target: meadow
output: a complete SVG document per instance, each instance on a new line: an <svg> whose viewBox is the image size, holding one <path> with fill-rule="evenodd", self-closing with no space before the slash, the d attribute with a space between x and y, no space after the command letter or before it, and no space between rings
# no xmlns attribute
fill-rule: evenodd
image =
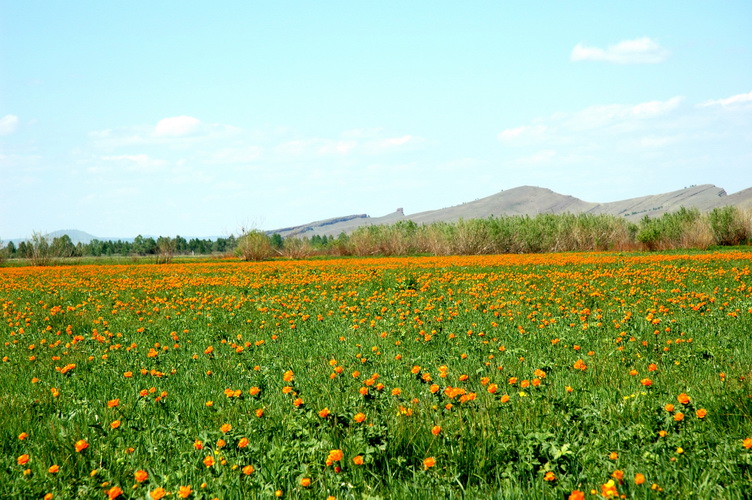
<svg viewBox="0 0 752 500"><path fill-rule="evenodd" d="M414 498L750 498L752 478L752 253L732 249L723 251L656 253L573 253L455 257L403 257L257 262L218 261L159 265L92 265L0 268L0 302L3 314L0 373L0 497L7 498Z"/></svg>

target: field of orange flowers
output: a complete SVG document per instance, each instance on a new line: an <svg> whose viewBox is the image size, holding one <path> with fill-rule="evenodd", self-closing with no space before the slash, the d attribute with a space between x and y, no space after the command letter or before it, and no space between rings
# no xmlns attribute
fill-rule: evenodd
<svg viewBox="0 0 752 500"><path fill-rule="evenodd" d="M0 472L0 497L40 498L406 498L748 498L752 482L752 254L737 251L682 254L619 254L611 253L358 259L253 263L223 262L190 264L0 268L0 299L3 315L0 373Z"/></svg>

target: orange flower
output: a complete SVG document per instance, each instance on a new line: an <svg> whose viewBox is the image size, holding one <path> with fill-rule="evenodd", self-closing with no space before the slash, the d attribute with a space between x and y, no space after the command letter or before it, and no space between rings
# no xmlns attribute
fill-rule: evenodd
<svg viewBox="0 0 752 500"><path fill-rule="evenodd" d="M488 384L487 391L492 394L493 394L497 392L498 390L498 385L494 383L493 383L489 385Z"/></svg>
<svg viewBox="0 0 752 500"><path fill-rule="evenodd" d="M88 442L82 439L77 441L74 446L76 452L81 452L87 448L89 447L89 446Z"/></svg>
<svg viewBox="0 0 752 500"><path fill-rule="evenodd" d="M29 435L25 432L22 432L22 433L18 435L18 439L21 440L25 440L28 436Z"/></svg>
<svg viewBox="0 0 752 500"><path fill-rule="evenodd" d="M683 393L677 396L677 400L681 403L686 405L687 404L690 402L690 398L687 394Z"/></svg>
<svg viewBox="0 0 752 500"><path fill-rule="evenodd" d="M120 402L120 400L118 399L112 399L107 402L107 406L110 408L116 407L119 406Z"/></svg>
<svg viewBox="0 0 752 500"><path fill-rule="evenodd" d="M434 457L429 457L423 460L424 471L436 465L436 461Z"/></svg>
<svg viewBox="0 0 752 500"><path fill-rule="evenodd" d="M616 452L611 452L609 455L609 459L612 460L617 460L618 458L618 453Z"/></svg>
<svg viewBox="0 0 752 500"><path fill-rule="evenodd" d="M640 381L640 382L643 386L648 387L652 386L653 383L651 379L647 378L645 378Z"/></svg>
<svg viewBox="0 0 752 500"><path fill-rule="evenodd" d="M244 448L248 446L249 442L248 438L244 437L240 439L237 445L238 448Z"/></svg>
<svg viewBox="0 0 752 500"><path fill-rule="evenodd" d="M208 467L212 467L215 463L215 462L214 458L210 455L207 455L202 461L204 465L208 468Z"/></svg>
<svg viewBox="0 0 752 500"><path fill-rule="evenodd" d="M548 471L544 476L543 480L550 482L557 480L555 475L552 471Z"/></svg>
<svg viewBox="0 0 752 500"><path fill-rule="evenodd" d="M745 438L742 444L744 448L748 449L752 449L752 438Z"/></svg>
<svg viewBox="0 0 752 500"><path fill-rule="evenodd" d="M146 471L142 470L138 470L134 473L134 477L136 481L136 482L140 483L145 481L148 480L149 475Z"/></svg>
<svg viewBox="0 0 752 500"><path fill-rule="evenodd" d="M366 415L360 412L354 415L354 421L358 423L362 423L366 418Z"/></svg>
<svg viewBox="0 0 752 500"><path fill-rule="evenodd" d="M294 377L293 371L291 370L287 370L283 375L283 381L288 382L288 383L292 381L293 381Z"/></svg>
<svg viewBox="0 0 752 500"><path fill-rule="evenodd" d="M242 470L243 474L248 475L252 474L255 470L254 466L252 465L246 465L246 466L242 468Z"/></svg>
<svg viewBox="0 0 752 500"><path fill-rule="evenodd" d="M431 430L431 433L435 436L439 435L442 429L439 425L435 425Z"/></svg>
<svg viewBox="0 0 752 500"><path fill-rule="evenodd" d="M264 413L264 409L262 408L258 408L260 409L255 410L255 413L256 417L260 418L263 417Z"/></svg>
<svg viewBox="0 0 752 500"><path fill-rule="evenodd" d="M623 483L624 471L620 470L616 470L612 473L612 477L618 481L620 485L621 484Z"/></svg>
<svg viewBox="0 0 752 500"><path fill-rule="evenodd" d="M225 423L220 427L220 431L224 433L225 433L229 432L232 428L231 424L227 423Z"/></svg>
<svg viewBox="0 0 752 500"><path fill-rule="evenodd" d="M648 371L653 372L657 370L658 368L656 364L655 363L651 363L648 367Z"/></svg>
<svg viewBox="0 0 752 500"><path fill-rule="evenodd" d="M226 445L226 441L225 440L220 438L220 439L217 440L216 445L217 448L222 448Z"/></svg>
<svg viewBox="0 0 752 500"><path fill-rule="evenodd" d="M249 393L251 396L255 396L258 395L261 391L259 387L258 387L255 386L250 388Z"/></svg>
<svg viewBox="0 0 752 500"><path fill-rule="evenodd" d="M362 456L360 455L354 456L352 460L355 465L362 465L364 462L364 460Z"/></svg>
<svg viewBox="0 0 752 500"><path fill-rule="evenodd" d="M193 446L195 449L200 450L204 448L203 443L202 441L197 439L197 440L194 441Z"/></svg>
<svg viewBox="0 0 752 500"><path fill-rule="evenodd" d="M152 500L159 500L166 496L167 493L163 487L158 487L150 492L150 496Z"/></svg>
<svg viewBox="0 0 752 500"><path fill-rule="evenodd" d="M60 468L57 464L53 465L48 468L48 472L52 474L58 473Z"/></svg>
<svg viewBox="0 0 752 500"><path fill-rule="evenodd" d="M112 428L113 430L119 428L121 423L120 420L116 420L110 423L111 430Z"/></svg>
<svg viewBox="0 0 752 500"><path fill-rule="evenodd" d="M111 500L116 498L123 494L123 490L118 486L113 486L106 491L107 497Z"/></svg>
<svg viewBox="0 0 752 500"><path fill-rule="evenodd" d="M680 412L677 412L673 417L676 422L679 422L683 420L684 418L684 413Z"/></svg>
<svg viewBox="0 0 752 500"><path fill-rule="evenodd" d="M619 494L614 481L610 480L601 486L601 495L606 498L615 498L619 496Z"/></svg>
<svg viewBox="0 0 752 500"><path fill-rule="evenodd" d="M640 485L644 483L646 480L645 476L641 473L637 473L635 476L634 481L636 485Z"/></svg>
<svg viewBox="0 0 752 500"><path fill-rule="evenodd" d="M704 409L700 409L696 411L696 414L697 418L703 419L704 418L707 416L707 411Z"/></svg>
<svg viewBox="0 0 752 500"><path fill-rule="evenodd" d="M573 490L570 494L568 498L568 500L585 500L585 493L579 490Z"/></svg>
<svg viewBox="0 0 752 500"><path fill-rule="evenodd" d="M18 465L25 465L29 462L30 458L31 457L27 454L23 454L17 458L17 461Z"/></svg>
<svg viewBox="0 0 752 500"><path fill-rule="evenodd" d="M401 393L401 389L399 388L394 388L391 392L392 395L395 396L399 396Z"/></svg>
<svg viewBox="0 0 752 500"><path fill-rule="evenodd" d="M311 483L311 479L306 477L300 480L300 485L305 488L309 487Z"/></svg>
<svg viewBox="0 0 752 500"><path fill-rule="evenodd" d="M193 492L193 491L190 485L186 486L180 486L177 495L181 498L188 498Z"/></svg>
<svg viewBox="0 0 752 500"><path fill-rule="evenodd" d="M324 408L317 414L322 418L326 418L330 415L330 411L328 408Z"/></svg>

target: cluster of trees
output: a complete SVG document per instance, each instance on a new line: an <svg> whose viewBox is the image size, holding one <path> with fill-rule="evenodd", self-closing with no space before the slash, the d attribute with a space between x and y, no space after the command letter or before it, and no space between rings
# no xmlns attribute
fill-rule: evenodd
<svg viewBox="0 0 752 500"><path fill-rule="evenodd" d="M43 265L55 258L83 257L118 256L156 256L158 260L163 259L168 261L175 255L199 255L224 254L233 252L237 244L237 238L232 235L226 238L218 238L214 240L193 238L189 240L181 236L171 237L160 236L156 239L152 237L137 236L133 241L127 241L119 240L115 241L95 239L88 243L79 242L75 245L67 234L50 239L49 237L40 233L34 233L29 240L23 241L17 245L10 241L2 250L2 257L7 258L24 258Z"/></svg>
<svg viewBox="0 0 752 500"><path fill-rule="evenodd" d="M53 258L81 256L155 256L158 263L170 262L175 255L236 254L243 260L257 261L279 256L296 259L319 255L345 256L431 254L435 255L525 253L614 250L663 250L683 248L706 248L713 246L749 244L752 237L752 211L742 211L729 205L704 214L695 209L684 209L655 218L646 217L636 224L612 215L574 214L496 217L419 225L409 220L390 225L361 227L348 235L342 233L337 237L316 235L311 238L283 238L278 234L269 235L259 230L246 231L240 236L207 240L164 237L155 238L139 236L132 242L94 240L87 244L74 245L67 235L51 239L37 233L17 247L11 243L0 252L0 256L28 258L33 263L43 265Z"/></svg>

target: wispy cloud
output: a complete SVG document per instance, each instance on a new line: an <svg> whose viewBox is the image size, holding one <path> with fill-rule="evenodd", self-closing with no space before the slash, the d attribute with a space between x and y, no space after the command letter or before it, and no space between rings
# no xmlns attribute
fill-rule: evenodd
<svg viewBox="0 0 752 500"><path fill-rule="evenodd" d="M153 131L154 136L159 137L183 137L195 134L199 129L201 122L199 119L189 116L179 116L166 118L159 121Z"/></svg>
<svg viewBox="0 0 752 500"><path fill-rule="evenodd" d="M752 105L752 90L751 92L736 95L725 98L714 100L709 100L699 104L698 107L706 107L719 106L727 108L746 106Z"/></svg>
<svg viewBox="0 0 752 500"><path fill-rule="evenodd" d="M0 136L9 135L15 132L19 123L19 119L16 115L8 114L1 118L0 119Z"/></svg>
<svg viewBox="0 0 752 500"><path fill-rule="evenodd" d="M597 47L587 46L579 42L573 49L570 56L572 61L599 61L620 64L653 64L665 61L670 55L669 51L650 38L645 37L635 39L622 41L605 49Z"/></svg>

